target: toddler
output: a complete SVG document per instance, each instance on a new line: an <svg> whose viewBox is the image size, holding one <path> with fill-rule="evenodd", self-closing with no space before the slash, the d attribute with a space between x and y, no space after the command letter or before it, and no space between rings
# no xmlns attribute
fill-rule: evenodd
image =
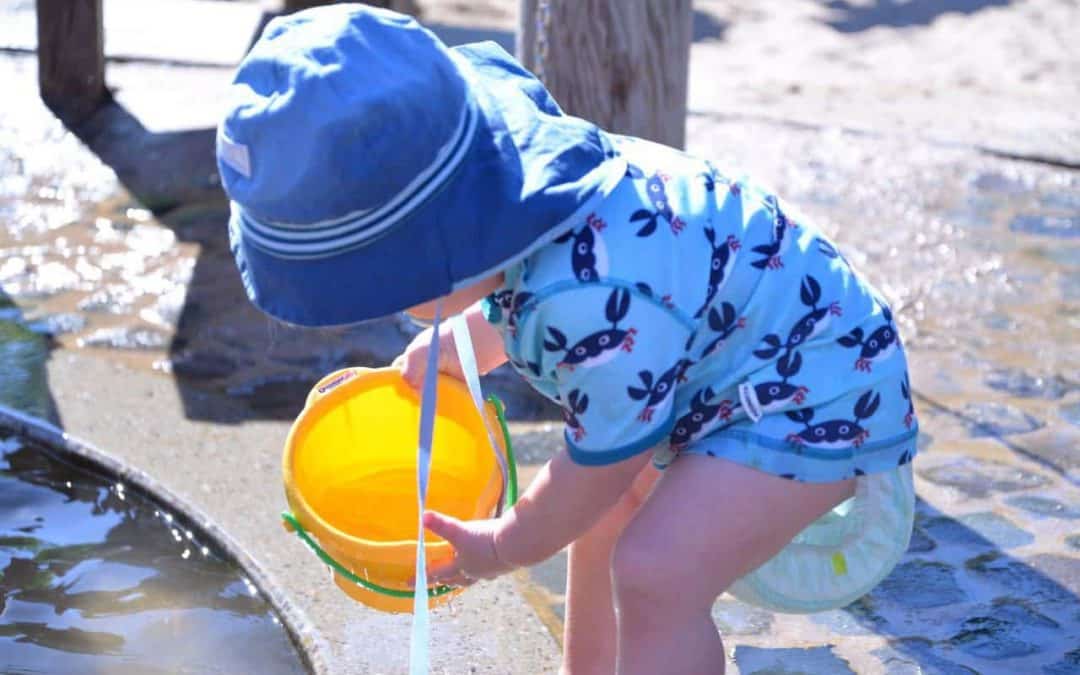
<svg viewBox="0 0 1080 675"><path fill-rule="evenodd" d="M508 361L534 389L563 407L567 445L540 472L516 505L497 519L463 522L435 513L425 514L425 525L455 546L455 562L431 573L436 581L463 584L536 563L570 545L564 673L723 673L725 652L709 612L717 596L783 550L807 526L853 495L861 477L890 472L912 461L916 432L904 354L890 308L829 240L792 206L728 169L670 148L610 133L563 113L541 84L493 42L449 48L410 18L358 5L334 5L272 22L240 67L218 138L219 165L233 208L228 230L238 266L252 302L279 319L309 327L353 323L406 310L420 318L464 312L482 372ZM421 381L430 340L441 340L441 370L460 375L450 330L426 331L397 360L408 381Z"/></svg>

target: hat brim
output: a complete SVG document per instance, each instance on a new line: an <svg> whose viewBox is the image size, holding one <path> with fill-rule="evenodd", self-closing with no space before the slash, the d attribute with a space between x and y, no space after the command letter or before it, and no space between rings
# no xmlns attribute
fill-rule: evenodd
<svg viewBox="0 0 1080 675"><path fill-rule="evenodd" d="M323 257L285 257L268 251L248 235L253 216L233 202L229 224L230 242L248 296L261 310L281 320L306 327L351 324L392 314L444 295L508 267L569 229L615 186L627 169L603 132L590 123L564 115L541 84L494 42L452 47L448 53L468 83L478 114L474 135L451 176L404 217L382 230L378 237Z"/></svg>

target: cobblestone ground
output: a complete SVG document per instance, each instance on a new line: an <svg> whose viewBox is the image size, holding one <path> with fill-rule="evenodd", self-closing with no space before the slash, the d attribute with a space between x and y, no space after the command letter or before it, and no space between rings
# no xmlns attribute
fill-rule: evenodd
<svg viewBox="0 0 1080 675"><path fill-rule="evenodd" d="M998 159L967 150L819 129L794 130L769 124L724 125L697 118L691 125L691 146L747 166L830 230L848 256L890 299L898 311L913 367L912 380L922 427L916 463L917 523L908 556L876 590L848 608L809 616L781 616L723 597L713 614L740 673L1047 673L1080 673L1080 354L1077 349L1080 254L1080 173L1057 168ZM553 624L561 617L564 559L557 559L531 571L531 579L543 588ZM558 443L550 430L523 427L519 444L527 457L536 461Z"/></svg>
<svg viewBox="0 0 1080 675"><path fill-rule="evenodd" d="M974 143L930 140L915 129L855 132L824 124L829 110L805 120L756 114L750 107L736 118L700 110L690 116L689 149L745 171L772 187L833 235L845 254L892 302L910 353L913 388L923 430L915 466L919 513L910 551L891 576L869 595L845 609L809 616L778 616L723 597L713 610L738 674L839 673L1080 674L1080 339L1080 173L1073 146L1055 164L1007 159ZM14 56L0 62L0 78L13 93L0 113L0 320L49 338L52 349L74 349L173 374L190 418L215 419L199 392L224 391L251 404L250 417L288 418L312 379L341 363L378 363L387 361L411 334L408 327L392 321L363 331L300 335L261 319L242 298L221 235L221 204L192 205L155 218L118 185L112 173L51 120L35 98L32 60ZM555 635L560 629L565 558L560 556L521 575L522 587ZM559 446L558 424L521 421L514 428L526 475ZM519 417L536 419L550 412L511 387L503 387ZM110 66L116 80L143 84L160 75L160 69ZM983 125L1000 121L981 110ZM1076 107L1064 96L1061 109Z"/></svg>

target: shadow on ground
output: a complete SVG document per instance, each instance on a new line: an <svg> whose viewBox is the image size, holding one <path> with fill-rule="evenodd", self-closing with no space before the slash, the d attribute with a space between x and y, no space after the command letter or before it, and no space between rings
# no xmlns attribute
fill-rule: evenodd
<svg viewBox="0 0 1080 675"><path fill-rule="evenodd" d="M875 0L869 3L846 0L824 0L823 5L832 11L832 16L824 23L843 33L854 33L878 27L900 28L929 25L939 17L947 13L972 14L990 7L1002 7L1011 4L1012 0L910 0L906 2L900 2L896 0Z"/></svg>
<svg viewBox="0 0 1080 675"><path fill-rule="evenodd" d="M1080 601L1077 594L1080 583L1080 560L1045 552L1021 558L1009 551L1033 542L1033 535L995 512L973 514L958 519L947 515L919 499L917 509L916 525L908 555L876 589L845 609L813 615L812 620L839 635L876 634L888 638L888 645L873 652L889 672L953 673L1010 672L1006 660L1041 656L1060 660L1063 670L1045 669L1047 673L1068 672L1069 649L1080 630ZM744 673L755 671L750 665L786 658L782 653L799 650L736 649L736 659ZM813 670L820 673L852 672L837 664L832 669ZM1054 578L1065 579L1068 587Z"/></svg>
<svg viewBox="0 0 1080 675"><path fill-rule="evenodd" d="M347 366L377 367L387 365L420 330L399 315L350 327L327 329L303 329L283 324L260 313L246 298L228 246L227 227L228 207L220 185L214 154L215 129L205 128L171 132L154 132L118 101L110 100L83 122L69 125L70 130L115 173L128 192L174 232L180 242L198 244L199 252L168 349L168 364L180 392L187 418L233 424L249 419L292 420L298 414L313 383L328 372ZM503 398L512 419L556 418L559 411L528 389L519 379L505 368L486 378L487 389ZM512 33L436 25L447 43L492 38L512 51Z"/></svg>

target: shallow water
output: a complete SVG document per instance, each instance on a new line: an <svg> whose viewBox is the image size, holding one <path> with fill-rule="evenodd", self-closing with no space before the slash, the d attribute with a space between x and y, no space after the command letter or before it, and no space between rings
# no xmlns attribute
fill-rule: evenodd
<svg viewBox="0 0 1080 675"><path fill-rule="evenodd" d="M797 128L747 120L729 124L691 115L691 150L747 170L833 234L842 251L891 301L913 360L912 382L922 422L917 489L935 503L921 514L908 556L886 584L857 604L798 622L723 599L714 613L725 634L734 636L736 662L744 672L783 672L782 667L822 672L863 672L915 673L1078 672L1080 635L1080 534L1076 533L1080 452L1080 173L1059 167L1005 160L953 145L935 145L916 139ZM32 71L9 62L20 95L0 116L0 204L0 285L22 309L19 336L29 363L44 359L47 347L84 350L111 360L172 375L181 391L218 390L248 404L248 416L292 418L313 380L339 365L386 364L414 329L392 321L358 331L305 331L269 322L244 297L224 240L225 207L219 203L189 205L155 218L124 192L106 168L60 128L36 102ZM558 447L558 425L536 425L536 433L515 438L527 476ZM558 630L566 559L557 558L531 571ZM510 404L511 413L531 417L528 399ZM192 403L185 412L194 420L213 414Z"/></svg>
<svg viewBox="0 0 1080 675"><path fill-rule="evenodd" d="M145 496L89 472L64 463L39 446L0 432L0 671L12 673L298 673L307 671L278 618L240 569L225 560L218 551Z"/></svg>

